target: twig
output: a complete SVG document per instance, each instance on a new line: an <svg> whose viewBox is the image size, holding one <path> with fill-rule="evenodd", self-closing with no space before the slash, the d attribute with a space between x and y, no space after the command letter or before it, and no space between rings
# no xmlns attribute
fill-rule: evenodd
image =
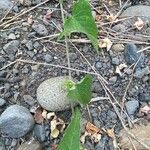
<svg viewBox="0 0 150 150"><path fill-rule="evenodd" d="M14 3L13 6L8 10L4 16L0 21L0 23L3 22L3 21L12 9L14 7Z"/></svg>
<svg viewBox="0 0 150 150"><path fill-rule="evenodd" d="M66 53L67 58L67 62L69 69L71 67L70 62L69 50L68 39L66 35L64 35L65 37ZM62 2L59 1L61 12L63 23L63 27L65 23L65 20L63 8ZM74 115L74 110L73 103L71 103L72 114L73 113ZM72 71L68 70L69 76L70 81L71 79L71 72ZM59 28L58 27L58 29L59 29Z"/></svg>
<svg viewBox="0 0 150 150"><path fill-rule="evenodd" d="M94 72L95 73L97 74L95 67L91 65L84 55L83 55L81 51L80 53L80 50L69 40L72 45L84 59L88 64ZM109 83L99 74L99 77L97 78L101 78L107 85Z"/></svg>
<svg viewBox="0 0 150 150"><path fill-rule="evenodd" d="M147 47L142 49L136 52L139 53L150 49L150 46Z"/></svg>
<svg viewBox="0 0 150 150"><path fill-rule="evenodd" d="M90 103L93 102L105 100L108 100L110 98L106 97L94 97L96 98L92 98L90 102Z"/></svg>
<svg viewBox="0 0 150 150"><path fill-rule="evenodd" d="M132 72L131 77L127 86L125 90L125 92L122 98L122 111L124 106L125 100L125 98L127 94L128 90L133 79L133 77L134 71L137 65L141 58L141 54L139 58L140 59L138 59L133 68Z"/></svg>
<svg viewBox="0 0 150 150"><path fill-rule="evenodd" d="M119 17L123 10L127 5L127 2L128 4L129 0L127 0L120 10L119 11L114 18L115 21L118 17Z"/></svg>
<svg viewBox="0 0 150 150"><path fill-rule="evenodd" d="M1 72L3 70L16 63L18 60L16 60L12 62L5 66L1 68L0 69Z"/></svg>
<svg viewBox="0 0 150 150"><path fill-rule="evenodd" d="M36 41L44 39L50 38L50 39L58 37L60 34L58 33L56 34L51 35L38 38L33 39L33 41Z"/></svg>

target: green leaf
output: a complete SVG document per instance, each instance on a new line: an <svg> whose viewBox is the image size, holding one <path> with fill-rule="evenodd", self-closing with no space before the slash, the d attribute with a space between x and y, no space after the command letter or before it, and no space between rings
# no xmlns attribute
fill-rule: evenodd
<svg viewBox="0 0 150 150"><path fill-rule="evenodd" d="M64 35L68 36L69 35L73 32L80 32L86 34L87 36L91 41L94 47L97 51L98 53L98 43L97 38L98 32L96 24L94 19L92 15L92 11L89 3L88 0L80 0L74 4L72 12L72 16L65 20L64 26L64 30L61 35L61 36Z"/></svg>
<svg viewBox="0 0 150 150"><path fill-rule="evenodd" d="M59 145L58 146L57 150L80 150L80 124L81 114L79 108L76 108L72 117L72 119L70 123L65 131L64 136L61 141Z"/></svg>
<svg viewBox="0 0 150 150"><path fill-rule="evenodd" d="M82 80L72 86L69 90L67 96L71 99L75 101L78 101L81 105L85 105L88 104L92 97L91 86L92 88L92 76L90 75L86 75Z"/></svg>

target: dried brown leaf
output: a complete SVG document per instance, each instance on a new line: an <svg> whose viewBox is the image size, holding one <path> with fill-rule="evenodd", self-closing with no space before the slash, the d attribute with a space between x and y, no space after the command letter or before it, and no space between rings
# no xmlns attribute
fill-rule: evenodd
<svg viewBox="0 0 150 150"><path fill-rule="evenodd" d="M144 27L144 23L141 18L137 18L139 19L135 22L134 26L139 30L140 30Z"/></svg>
<svg viewBox="0 0 150 150"><path fill-rule="evenodd" d="M108 51L109 51L112 45L113 44L109 38L104 38L106 39L102 39L99 44L99 47L102 48L106 48L107 50Z"/></svg>
<svg viewBox="0 0 150 150"><path fill-rule="evenodd" d="M92 123L88 122L85 128L88 133L94 134L100 132L100 129L94 125Z"/></svg>
<svg viewBox="0 0 150 150"><path fill-rule="evenodd" d="M33 24L33 16L31 14L27 19L28 24L31 25Z"/></svg>
<svg viewBox="0 0 150 150"><path fill-rule="evenodd" d="M42 115L43 109L39 107L36 109L35 115L34 113L34 118L35 122L39 124L43 123L44 119Z"/></svg>
<svg viewBox="0 0 150 150"><path fill-rule="evenodd" d="M106 132L110 138L111 137L113 139L115 139L114 128L110 129L107 129Z"/></svg>
<svg viewBox="0 0 150 150"><path fill-rule="evenodd" d="M147 115L150 114L150 107L146 105L147 106L145 106L141 108L140 109L139 113L143 116L143 115Z"/></svg>

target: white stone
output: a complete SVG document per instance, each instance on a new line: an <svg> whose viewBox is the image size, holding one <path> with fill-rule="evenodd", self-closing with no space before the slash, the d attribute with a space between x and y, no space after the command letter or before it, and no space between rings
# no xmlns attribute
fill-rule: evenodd
<svg viewBox="0 0 150 150"><path fill-rule="evenodd" d="M61 77L57 77L51 78L47 80L46 80L40 84L37 90L37 100L42 107L47 110L52 111L61 111L67 109L69 109L72 101L71 100L67 98L67 91L65 89L65 85L64 87L65 81L69 78L62 76Z"/></svg>

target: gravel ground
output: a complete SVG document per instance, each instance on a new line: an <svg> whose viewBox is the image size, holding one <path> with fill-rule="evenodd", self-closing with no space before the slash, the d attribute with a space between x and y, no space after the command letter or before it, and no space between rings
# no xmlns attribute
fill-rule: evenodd
<svg viewBox="0 0 150 150"><path fill-rule="evenodd" d="M10 109L10 106L13 107L17 105L23 106L21 112L27 115L26 119L30 119L31 126L22 123L22 128L26 130L23 137L17 137L17 130L10 132L11 128L5 128L7 134L2 133L0 139L0 149L5 150L24 150L20 147L20 143L27 142L32 138L35 150L50 150L54 145L59 143L62 136L62 134L55 139L50 139L50 126L49 122L45 120L43 124L34 123L30 117L33 116L34 109L39 105L36 98L36 91L40 84L47 79L54 77L68 75L68 70L61 66L67 67L67 62L65 46L64 42L59 42L54 38L39 38L50 35L55 35L60 32L59 28L62 28L62 21L60 8L57 1L51 1L40 6L15 20L11 23L1 26L4 23L11 17L24 9L28 10L42 2L42 0L33 0L32 2L27 0L21 1L15 4L11 12L4 18L4 9L6 12L12 7L12 3L8 0L0 0L0 3L4 1L6 2L0 6L2 22L0 20L0 95L0 114L6 111L9 107L9 113L13 113L14 117L20 119L13 119L16 121L22 119L19 113L15 115L16 112ZM150 106L150 54L148 50L138 53L136 52L149 46L150 36L150 17L146 14L142 14L145 25L141 31L132 26L137 18L129 19L115 23L110 26L106 18L107 8L115 15L119 10L119 4L112 2L112 4L105 2L102 6L96 1L92 1L92 5L96 8L95 13L102 16L102 24L98 23L101 28L100 39L107 37L113 41L113 45L109 51L102 49L99 55L96 53L91 44L85 43L75 43L77 48L95 69L97 73L101 74L108 83L107 85L112 93L120 104L124 106L124 108L128 114L128 118L123 112L122 117L125 124L129 124L129 117L134 122L146 122L150 121L146 118L140 117L138 114L140 107L146 105ZM93 98L100 97L105 98L89 104L89 110L93 124L100 128L110 129L114 128L116 137L117 137L121 129L123 128L119 119L109 100L105 99L107 96L105 91L101 85L97 76L93 76L93 86L92 88ZM71 73L73 80L79 80L86 74L82 71L92 72L91 68L77 50L70 44L69 48L70 50L70 58L71 68L74 68L78 71L72 71ZM114 147L112 139L106 135L103 135L100 142L93 144L92 140L87 138L84 145L87 150L114 149ZM67 123L70 121L71 114L71 110L63 110L65 111L55 113ZM4 119L0 119L0 125L6 126L8 121L10 121L12 116L9 119L9 114L6 113L2 115ZM139 1L138 7L141 4L146 5L150 11L150 4L149 0ZM86 122L90 120L86 109L83 109L83 118ZM64 9L69 12L71 6L71 2L65 2ZM72 38L85 37L84 35L76 34L70 38ZM115 70L125 63L125 67L121 68L119 73ZM142 13L142 8L133 8L134 12L137 9ZM50 66L50 64L59 65L59 67ZM14 62L18 59L23 61ZM131 64L138 62L135 66ZM119 112L120 108L116 105Z"/></svg>

